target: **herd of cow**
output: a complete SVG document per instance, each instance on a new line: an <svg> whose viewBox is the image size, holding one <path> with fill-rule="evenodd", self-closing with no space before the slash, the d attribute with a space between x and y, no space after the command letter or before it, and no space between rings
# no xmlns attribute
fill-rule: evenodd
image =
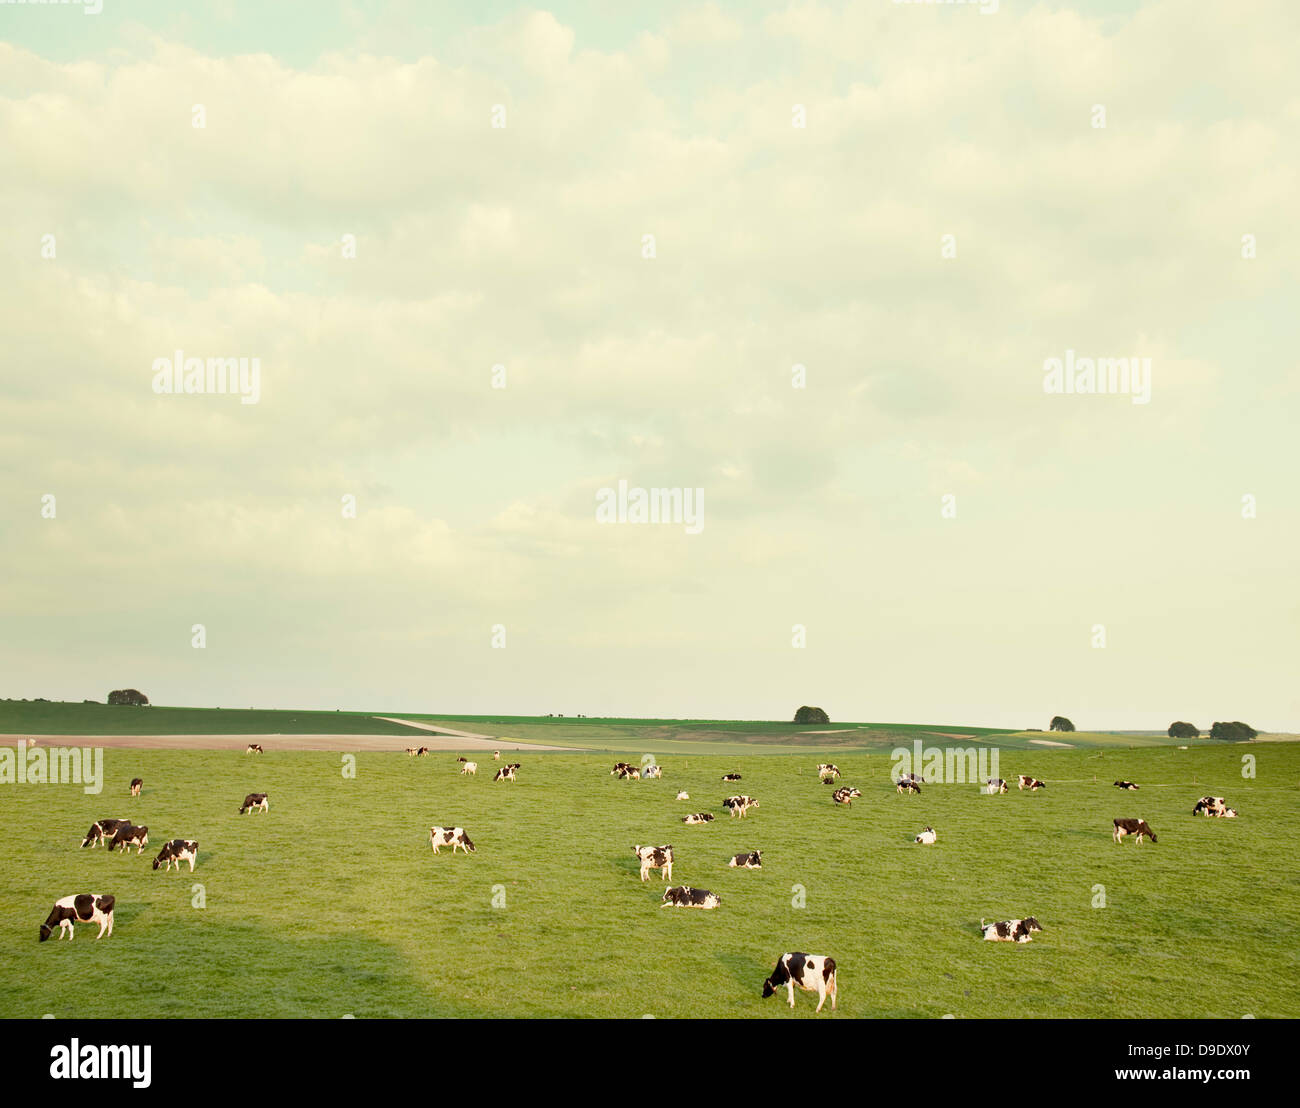
<svg viewBox="0 0 1300 1108"><path fill-rule="evenodd" d="M790 1006L794 1008L794 988L818 993L817 1013L829 996L834 1011L837 1003L837 969L833 957L790 951L781 955L772 974L764 981L762 995L768 998L783 984L787 987ZM40 941L46 941L56 928L71 941L76 921L99 925L97 939L113 933L114 895L82 893L59 898L40 930ZM138 857L148 843L148 828L124 818L96 820L83 839L82 848L106 845L107 850L128 852L135 845ZM1027 944L1042 927L1033 916L1022 919L980 923L982 939ZM662 881L672 881L674 846L634 846L642 883L657 869ZM686 885L675 885L664 890L660 907L718 908L722 902L716 893ZM187 861L193 873L198 850L198 841L177 838L166 842L153 862L153 870L165 866L165 873ZM429 840L434 855L446 846L469 853L477 849L463 827L431 826ZM1114 818L1113 839L1117 843L1129 835L1156 843L1157 837L1143 818ZM1223 797L1205 796L1198 800L1191 814L1234 819L1238 814ZM663 769L655 763L640 768L620 760L610 772L620 779L659 779ZM744 794L725 797L721 804L738 820L760 807L758 799ZM733 855L727 863L731 868L762 869L762 850L752 850ZM267 793L249 793L238 810L240 814L270 811ZM894 782L898 793L919 794L925 781L912 773L904 773ZM830 797L835 804L848 806L863 793L855 787L837 786ZM834 785L841 775L834 763L819 763L816 776L822 784ZM987 794L1007 793L1010 784L1002 778L990 778L981 789ZM495 781L516 781L520 763L509 763L496 772ZM1022 773L1017 782L1020 790L1036 791L1046 787L1043 781ZM711 812L695 812L680 818L685 825L702 824L715 820ZM928 825L913 838L917 845L934 845L938 833ZM477 763L458 756L461 775L477 775ZM1127 792L1140 789L1134 781L1117 780L1112 785ZM137 777L130 782L130 796L141 796L143 780ZM725 784L741 781L742 774L729 772L720 778ZM427 755L428 747L406 749L410 756ZM246 754L263 754L262 746L249 743ZM686 790L678 790L676 800L690 800ZM500 761L500 751L493 751L493 760Z"/></svg>

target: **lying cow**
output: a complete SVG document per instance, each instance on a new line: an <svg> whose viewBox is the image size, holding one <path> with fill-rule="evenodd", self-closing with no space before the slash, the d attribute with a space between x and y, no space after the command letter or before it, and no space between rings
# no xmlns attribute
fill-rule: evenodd
<svg viewBox="0 0 1300 1108"><path fill-rule="evenodd" d="M914 842L918 844L927 845L933 845L937 840L937 835L933 828L927 826L915 837Z"/></svg>
<svg viewBox="0 0 1300 1108"><path fill-rule="evenodd" d="M182 862L188 861L191 873L193 872L197 854L198 842L193 840L174 839L164 844L158 856L151 865L154 870L165 864L165 872L170 870L174 862L178 873Z"/></svg>
<svg viewBox="0 0 1300 1108"><path fill-rule="evenodd" d="M463 828L446 828L434 825L430 830L430 842L433 853L438 854L442 846L451 845L453 855L459 847L467 853L475 851L475 847Z"/></svg>
<svg viewBox="0 0 1300 1108"><path fill-rule="evenodd" d="M1125 790L1138 790L1139 786L1135 783L1125 780L1118 780L1112 783L1116 787Z"/></svg>
<svg viewBox="0 0 1300 1108"><path fill-rule="evenodd" d="M1003 779L999 778L989 779L986 783L987 790L990 794L995 793L1004 794L1008 792L1009 787L1007 782Z"/></svg>
<svg viewBox="0 0 1300 1108"><path fill-rule="evenodd" d="M824 763L817 765L818 778L834 780L840 776L840 772L834 764Z"/></svg>
<svg viewBox="0 0 1300 1108"><path fill-rule="evenodd" d="M690 799L689 793L685 790L680 790L677 795L675 799L679 801L686 800Z"/></svg>
<svg viewBox="0 0 1300 1108"><path fill-rule="evenodd" d="M984 941L1003 941L1021 943L1031 942L1033 932L1041 932L1043 928L1033 916L1018 920L1002 921L987 924L981 919L981 929Z"/></svg>
<svg viewBox="0 0 1300 1108"><path fill-rule="evenodd" d="M658 847L637 845L633 848L640 864L640 879L644 882L648 880L650 871L658 868L661 872L661 880L671 879L673 862L673 848L670 844Z"/></svg>
<svg viewBox="0 0 1300 1108"><path fill-rule="evenodd" d="M836 789L832 796L833 801L838 804L843 804L851 807L852 800L861 796L860 790L850 787L845 786Z"/></svg>
<svg viewBox="0 0 1300 1108"><path fill-rule="evenodd" d="M787 985L789 1005L794 1008L794 988L818 993L819 1001L816 1011L820 1012L827 996L831 998L832 1010L836 1009L837 993L836 964L833 958L826 956L809 955L801 952L782 953L772 974L765 980L762 992L764 998L770 997L782 985Z"/></svg>
<svg viewBox="0 0 1300 1108"><path fill-rule="evenodd" d="M725 798L722 805L727 808L731 816L743 819L749 809L760 807L759 802L754 798L744 795Z"/></svg>
<svg viewBox="0 0 1300 1108"><path fill-rule="evenodd" d="M1148 837L1154 844L1157 840L1156 835L1142 818L1132 819L1115 818L1113 822L1114 829L1113 834L1114 841L1119 844L1126 835L1132 834L1136 836L1136 840L1139 845L1144 837Z"/></svg>
<svg viewBox="0 0 1300 1108"><path fill-rule="evenodd" d="M740 781L742 778L739 773L730 773L722 775L721 780L724 782L731 782Z"/></svg>
<svg viewBox="0 0 1300 1108"><path fill-rule="evenodd" d="M1216 797L1206 796L1199 799L1193 811L1193 815L1202 814L1208 817L1227 818L1235 818L1237 814L1236 810L1228 807L1224 797Z"/></svg>
<svg viewBox="0 0 1300 1108"><path fill-rule="evenodd" d="M264 753L263 747L259 744L251 743L246 746L246 754L260 754Z"/></svg>
<svg viewBox="0 0 1300 1108"><path fill-rule="evenodd" d="M477 775L477 764L472 761L465 761L464 764L460 770L460 775Z"/></svg>
<svg viewBox="0 0 1300 1108"><path fill-rule="evenodd" d="M516 769L519 767L515 764L510 764L497 771L493 779L495 781L516 781Z"/></svg>
<svg viewBox="0 0 1300 1108"><path fill-rule="evenodd" d="M143 780L137 777L132 780L130 784L130 795L134 797L141 794Z"/></svg>
<svg viewBox="0 0 1300 1108"><path fill-rule="evenodd" d="M74 922L98 923L100 929L95 939L112 934L115 897L109 894L87 894L83 893L66 896L57 900L45 923L40 928L39 941L46 941L56 926L60 928L60 938L65 932L70 942L74 937Z"/></svg>
<svg viewBox="0 0 1300 1108"><path fill-rule="evenodd" d="M921 783L917 780L913 778L900 778L896 785L896 790L899 794L906 793L914 793L919 794L921 791Z"/></svg>
<svg viewBox="0 0 1300 1108"><path fill-rule="evenodd" d="M128 824L118 828L108 846L109 852L116 851L119 847L128 854L131 845L137 845L137 854L142 853L143 847L148 841L148 827Z"/></svg>
<svg viewBox="0 0 1300 1108"><path fill-rule="evenodd" d="M111 843L119 828L130 825L130 819L102 819L92 824L83 841L82 848L89 846L93 848L102 843Z"/></svg>
<svg viewBox="0 0 1300 1108"><path fill-rule="evenodd" d="M667 889L663 895L661 907L667 906L688 907L707 909L712 909L720 906L720 900L717 895L706 890L696 889L689 886L675 886Z"/></svg>
<svg viewBox="0 0 1300 1108"><path fill-rule="evenodd" d="M251 814L253 810L262 810L264 813L269 812L269 803L268 794L264 793L252 793L247 795L239 810L239 814Z"/></svg>
<svg viewBox="0 0 1300 1108"><path fill-rule="evenodd" d="M1045 787L1045 783L1029 775L1022 774L1018 776L1018 787L1021 791L1027 788L1033 791Z"/></svg>
<svg viewBox="0 0 1300 1108"><path fill-rule="evenodd" d="M738 868L757 869L762 868L761 857L762 850L757 850L746 853L738 854L731 858L728 865L733 868Z"/></svg>
<svg viewBox="0 0 1300 1108"><path fill-rule="evenodd" d="M715 817L710 813L694 813L681 818L684 824L700 824L712 821Z"/></svg>

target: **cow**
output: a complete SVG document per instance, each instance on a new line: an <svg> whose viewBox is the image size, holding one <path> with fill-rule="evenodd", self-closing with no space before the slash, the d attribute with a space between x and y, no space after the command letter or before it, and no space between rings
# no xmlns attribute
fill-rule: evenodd
<svg viewBox="0 0 1300 1108"><path fill-rule="evenodd" d="M627 779L640 779L641 775L640 771L636 767L626 766L618 771L618 776L620 780Z"/></svg>
<svg viewBox="0 0 1300 1108"><path fill-rule="evenodd" d="M81 845L83 849L89 845L92 849L102 843L111 843L116 832L121 827L130 825L130 819L102 819L92 824Z"/></svg>
<svg viewBox="0 0 1300 1108"><path fill-rule="evenodd" d="M681 818L684 824L701 824L713 821L714 817L711 813L694 813Z"/></svg>
<svg viewBox="0 0 1300 1108"><path fill-rule="evenodd" d="M514 764L510 764L497 771L493 779L495 781L516 781L516 770L518 766Z"/></svg>
<svg viewBox="0 0 1300 1108"><path fill-rule="evenodd" d="M416 756L419 752L418 748L414 747L408 747L404 749L408 756Z"/></svg>
<svg viewBox="0 0 1300 1108"><path fill-rule="evenodd" d="M1033 791L1045 787L1045 783L1029 775L1022 774L1018 776L1018 789L1023 790L1027 788Z"/></svg>
<svg viewBox="0 0 1300 1108"><path fill-rule="evenodd" d="M468 759L463 756L458 756L456 760L459 763L465 763Z"/></svg>
<svg viewBox="0 0 1300 1108"><path fill-rule="evenodd" d="M188 861L192 873L197 855L198 841L192 840L174 839L164 844L157 858L153 861L152 868L156 870L165 863L166 871L170 871L174 862L178 873L182 862Z"/></svg>
<svg viewBox="0 0 1300 1108"><path fill-rule="evenodd" d="M74 937L74 922L98 923L100 929L95 939L112 934L115 897L110 894L82 894L68 895L57 900L45 923L40 927L39 941L46 941L56 926L60 928L60 938L65 932L70 942Z"/></svg>
<svg viewBox="0 0 1300 1108"><path fill-rule="evenodd" d="M451 845L453 855L458 848L463 849L466 853L475 852L476 848L462 827L446 828L434 825L430 830L430 842L433 853L438 854L442 846Z"/></svg>
<svg viewBox="0 0 1300 1108"><path fill-rule="evenodd" d="M264 748L259 744L251 743L246 746L246 754L260 754L264 753Z"/></svg>
<svg viewBox="0 0 1300 1108"><path fill-rule="evenodd" d="M914 840L915 843L925 845L933 845L937 840L937 834L931 827L927 826L921 832L917 834Z"/></svg>
<svg viewBox="0 0 1300 1108"><path fill-rule="evenodd" d="M690 799L689 793L685 790L680 790L677 794L675 799L681 801Z"/></svg>
<svg viewBox="0 0 1300 1108"><path fill-rule="evenodd" d="M430 752L430 748L427 746L420 746L416 752L417 756L427 756Z"/></svg>
<svg viewBox="0 0 1300 1108"><path fill-rule="evenodd" d="M761 857L762 850L757 850L746 853L738 854L732 857L727 865L732 868L738 868L757 869L762 868Z"/></svg>
<svg viewBox="0 0 1300 1108"><path fill-rule="evenodd" d="M460 770L460 775L477 775L477 764L472 761L466 761Z"/></svg>
<svg viewBox="0 0 1300 1108"><path fill-rule="evenodd" d="M648 881L650 870L658 868L661 872L661 880L671 879L673 862L673 847L669 844L658 847L634 845L634 851L640 863L640 878L642 882Z"/></svg>
<svg viewBox="0 0 1300 1108"><path fill-rule="evenodd" d="M615 763L610 775L615 776L621 776L624 772L629 771L634 768L630 763L620 761Z"/></svg>
<svg viewBox="0 0 1300 1108"><path fill-rule="evenodd" d="M916 774L910 772L900 774L895 784L904 783L911 783L917 785L918 787L924 783L922 778Z"/></svg>
<svg viewBox="0 0 1300 1108"><path fill-rule="evenodd" d="M741 774L737 773L730 773L722 775L721 780L724 782L731 782L740 781L742 778Z"/></svg>
<svg viewBox="0 0 1300 1108"><path fill-rule="evenodd" d="M143 783L142 779L137 777L132 780L130 784L130 795L134 797L139 796L141 793Z"/></svg>
<svg viewBox="0 0 1300 1108"><path fill-rule="evenodd" d="M983 939L987 941L1001 941L1023 943L1032 942L1032 933L1044 930L1033 916L1016 920L995 922L986 924L982 917L980 925Z"/></svg>
<svg viewBox="0 0 1300 1108"><path fill-rule="evenodd" d="M1125 780L1118 780L1112 783L1116 787L1125 790L1138 790L1139 786L1135 783Z"/></svg>
<svg viewBox="0 0 1300 1108"><path fill-rule="evenodd" d="M759 802L754 798L744 795L727 797L722 803L728 810L731 816L743 819L749 809L760 807Z"/></svg>
<svg viewBox="0 0 1300 1108"><path fill-rule="evenodd" d="M916 779L910 778L901 778L896 784L896 791L900 794L905 793L914 793L919 794L921 790L921 784Z"/></svg>
<svg viewBox="0 0 1300 1108"><path fill-rule="evenodd" d="M834 764L822 763L817 766L818 777L824 780L828 779L833 780L840 776L840 772Z"/></svg>
<svg viewBox="0 0 1300 1108"><path fill-rule="evenodd" d="M832 1011L836 1009L837 995L836 964L833 958L827 956L809 955L799 951L781 955L772 974L764 981L762 996L768 998L782 985L787 985L789 1005L794 1009L794 988L817 993L819 999L816 1012L820 1012L828 995L831 999Z"/></svg>
<svg viewBox="0 0 1300 1108"><path fill-rule="evenodd" d="M1003 779L999 778L989 779L986 783L987 790L990 794L995 793L1004 794L1008 792L1009 787L1007 782Z"/></svg>
<svg viewBox="0 0 1300 1108"><path fill-rule="evenodd" d="M1157 840L1156 836L1145 820L1139 817L1135 819L1117 818L1113 820L1113 839L1117 844L1127 835L1132 834L1136 836L1136 840L1139 845L1144 837L1148 837L1154 844Z"/></svg>
<svg viewBox="0 0 1300 1108"><path fill-rule="evenodd" d="M853 799L861 797L862 793L858 789L845 786L836 789L832 796L833 801L838 804L843 804L851 807Z"/></svg>
<svg viewBox="0 0 1300 1108"><path fill-rule="evenodd" d="M137 854L142 853L143 847L148 841L148 827L129 824L118 828L108 846L110 853L120 847L128 854L131 845L137 845Z"/></svg>
<svg viewBox="0 0 1300 1108"><path fill-rule="evenodd" d="M1224 798L1220 797L1205 796L1199 800L1193 810L1192 815L1202 814L1208 817L1229 818L1235 818L1238 813L1233 809L1228 807Z"/></svg>
<svg viewBox="0 0 1300 1108"><path fill-rule="evenodd" d="M250 793L246 797L239 810L239 814L251 814L256 809L264 812L269 812L269 803L268 794L262 793Z"/></svg>
<svg viewBox="0 0 1300 1108"><path fill-rule="evenodd" d="M493 761L499 761L500 757L500 750L494 750L493 755Z"/></svg>
<svg viewBox="0 0 1300 1108"><path fill-rule="evenodd" d="M712 909L720 906L720 898L715 894L707 890L695 889L689 886L675 886L667 889L663 895L661 907L669 906L708 909Z"/></svg>
<svg viewBox="0 0 1300 1108"><path fill-rule="evenodd" d="M661 767L657 764L651 764L646 766L642 774L643 778L648 779L661 779L662 773Z"/></svg>

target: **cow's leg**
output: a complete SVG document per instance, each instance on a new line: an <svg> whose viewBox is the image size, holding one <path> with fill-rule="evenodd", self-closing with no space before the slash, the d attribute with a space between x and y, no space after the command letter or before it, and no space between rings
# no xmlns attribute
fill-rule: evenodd
<svg viewBox="0 0 1300 1108"><path fill-rule="evenodd" d="M794 983L792 977L787 980L789 1006L793 1009L795 1004L794 999Z"/></svg>
<svg viewBox="0 0 1300 1108"><path fill-rule="evenodd" d="M99 931L96 937L97 940L103 937L107 924L108 916L101 914L99 920Z"/></svg>
<svg viewBox="0 0 1300 1108"><path fill-rule="evenodd" d="M835 1011L837 1006L837 974L833 972L828 983L832 1007L832 1011Z"/></svg>
<svg viewBox="0 0 1300 1108"><path fill-rule="evenodd" d="M826 997L826 988L824 979L819 974L817 988L819 1000L815 1013L820 1013L824 1004Z"/></svg>
<svg viewBox="0 0 1300 1108"><path fill-rule="evenodd" d="M190 869L193 873L195 862L195 855L192 855L189 860ZM178 870L179 868L179 862L178 864Z"/></svg>

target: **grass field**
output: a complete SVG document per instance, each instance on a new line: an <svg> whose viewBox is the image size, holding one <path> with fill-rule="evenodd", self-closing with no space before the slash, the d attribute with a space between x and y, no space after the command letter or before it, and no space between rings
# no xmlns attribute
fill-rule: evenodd
<svg viewBox="0 0 1300 1108"><path fill-rule="evenodd" d="M761 982L784 950L832 954L840 965L840 1017L1294 1017L1300 1014L1300 852L1288 833L1300 815L1300 745L1253 745L1002 753L1001 775L1031 772L1049 783L1045 791L984 797L971 785L930 786L918 797L894 793L885 754L835 754L846 781L865 792L851 810L834 806L813 773L816 755L665 756L662 781L618 781L608 775L612 759L594 754L523 754L518 784L493 784L488 756L476 778L458 777L455 755L358 754L355 780L343 777L343 755L107 749L104 793L89 797L76 785L1 785L7 819L0 860L0 1016L167 1017L678 1016L791 1018L782 998L760 999ZM78 926L76 941L37 943L37 929L57 897L82 890L116 895L115 934L96 943L93 926ZM663 884L638 882L633 843L675 844L675 881L714 890L723 903L713 912L658 907ZM78 848L92 819L126 815L151 827L144 858ZM1036 915L1046 930L1027 946L980 942L978 921ZM196 872L152 872L150 858L172 836L200 840ZM466 827L478 853L432 856L426 837L432 822ZM1111 842L1111 818L1142 815L1160 836L1157 845ZM1191 806L1204 793L1223 795L1242 812L1238 820L1192 818ZM762 806L743 821L727 819L720 800L734 790L758 797ZM762 848L762 871L728 870L731 853ZM269 792L270 814L236 815L247 791ZM716 823L686 828L676 817L694 810L714 811ZM915 847L911 838L926 823L939 830L937 846ZM1142 783L1141 793L1122 793L1109 786L1120 775ZM1259 759L1256 780L1240 777L1244 753ZM816 1000L799 993L795 1017L810 1017ZM127 781L144 777L144 795L128 799ZM718 781L732 769L745 775L737 788ZM207 906L191 906L199 884ZM1102 885L1107 907L1092 907Z"/></svg>

